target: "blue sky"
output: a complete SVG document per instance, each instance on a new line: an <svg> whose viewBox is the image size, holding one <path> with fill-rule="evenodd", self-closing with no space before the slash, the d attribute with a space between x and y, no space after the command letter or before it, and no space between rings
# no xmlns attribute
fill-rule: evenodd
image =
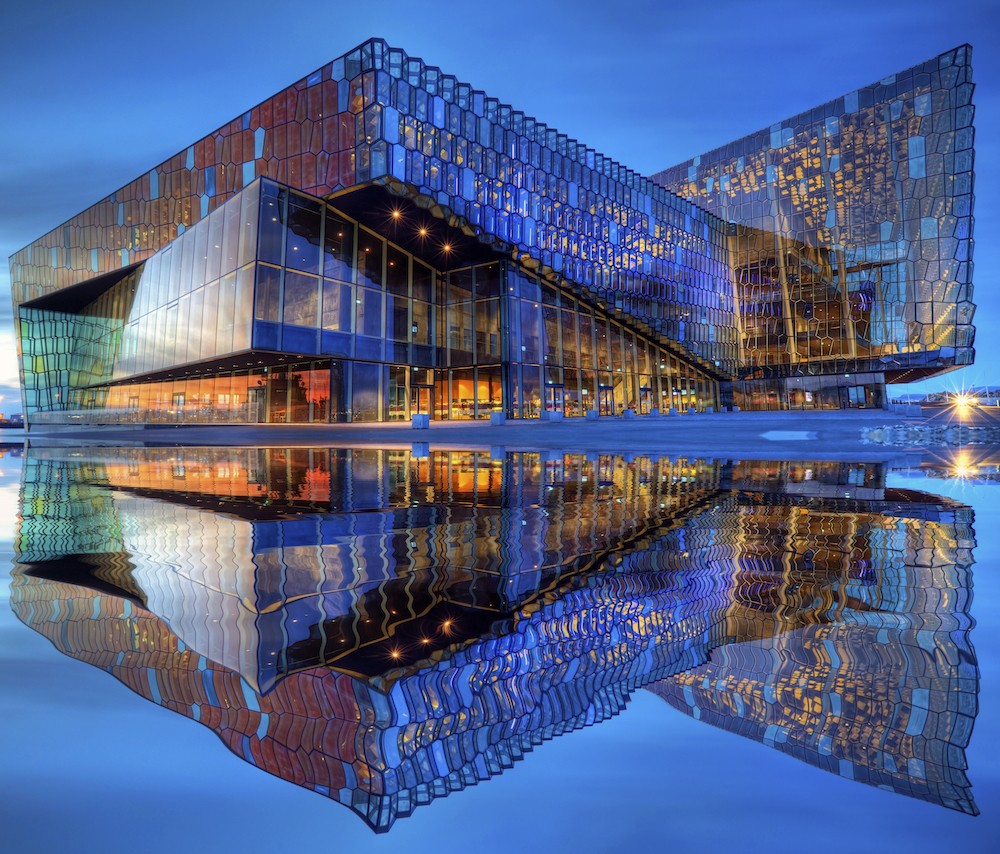
<svg viewBox="0 0 1000 854"><path fill-rule="evenodd" d="M1000 96L1000 2L957 0L818 3L734 0L659 2L556 2L509 0L505 3L329 2L290 0L177 0L156 5L99 0L72 5L60 0L11 0L0 10L0 27L7 37L0 61L0 253L0 290L9 293L7 256L212 130L370 36L379 36L647 175L967 42L972 43L977 115L975 291L978 359L975 367L924 384L918 388L1000 383L1000 297L992 284L1000 274ZM19 411L10 301L1 299L0 314L0 412Z"/></svg>

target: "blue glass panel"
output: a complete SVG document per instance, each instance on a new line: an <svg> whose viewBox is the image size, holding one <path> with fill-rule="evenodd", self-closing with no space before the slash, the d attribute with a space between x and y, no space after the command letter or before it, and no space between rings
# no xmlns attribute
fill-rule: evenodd
<svg viewBox="0 0 1000 854"><path fill-rule="evenodd" d="M280 349L280 343L281 329L280 324L263 321L255 321L253 327L253 347L256 349L264 349L276 351Z"/></svg>
<svg viewBox="0 0 1000 854"><path fill-rule="evenodd" d="M316 354L320 352L318 330L295 326L282 325L281 348L286 352L306 354Z"/></svg>
<svg viewBox="0 0 1000 854"><path fill-rule="evenodd" d="M353 336L348 333L343 333L326 330L322 330L321 345L321 352L326 355L331 355L344 357L348 357L352 355L352 348Z"/></svg>
<svg viewBox="0 0 1000 854"><path fill-rule="evenodd" d="M355 354L356 358L374 360L379 361L383 359L383 344L382 340L359 335L355 340Z"/></svg>

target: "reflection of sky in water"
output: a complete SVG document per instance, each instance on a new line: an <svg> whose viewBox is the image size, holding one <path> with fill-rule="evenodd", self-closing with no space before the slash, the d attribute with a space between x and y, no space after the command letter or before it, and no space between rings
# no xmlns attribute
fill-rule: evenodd
<svg viewBox="0 0 1000 854"><path fill-rule="evenodd" d="M0 612L0 665L3 671L2 711L8 723L0 749L18 786L10 791L4 809L15 850L56 850L71 840L104 840L108 851L134 843L147 850L205 849L286 850L299 845L346 844L365 850L427 850L471 845L484 850L509 850L513 838L525 850L605 850L622 847L697 849L737 845L743 850L774 850L776 833L789 839L826 841L847 815L851 850L950 850L959 839L967 850L982 850L999 825L1000 775L985 746L997 742L997 605L1000 601L991 556L997 553L996 488L890 475L887 485L949 494L976 509L975 628L972 637L983 672L979 714L969 754L973 793L984 815L974 818L853 784L677 713L646 690L634 693L625 714L544 744L515 768L485 784L437 801L397 824L387 836L376 837L344 809L235 760L211 733L134 695L96 670L57 653L47 641L17 624L6 605ZM47 834L54 808L63 816L58 834Z"/></svg>

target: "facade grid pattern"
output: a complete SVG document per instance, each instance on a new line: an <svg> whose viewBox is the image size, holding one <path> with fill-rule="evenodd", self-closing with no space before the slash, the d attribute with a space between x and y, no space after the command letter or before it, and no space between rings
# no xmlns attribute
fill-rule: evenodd
<svg viewBox="0 0 1000 854"><path fill-rule="evenodd" d="M172 420L387 420L425 413L437 418L484 417L495 410L523 418L554 410L569 416L739 404L747 408L879 406L885 385L972 363L972 87L968 45L649 179L380 40L370 40L248 111L11 256L26 423L161 419ZM269 230L262 205L274 206L285 231ZM498 291L481 300L477 276L495 283Z"/></svg>

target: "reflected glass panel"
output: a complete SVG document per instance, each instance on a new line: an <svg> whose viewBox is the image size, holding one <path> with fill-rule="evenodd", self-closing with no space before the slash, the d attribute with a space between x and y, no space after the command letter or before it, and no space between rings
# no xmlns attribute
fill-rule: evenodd
<svg viewBox="0 0 1000 854"><path fill-rule="evenodd" d="M977 711L979 672L971 639L972 510L960 503L918 491L887 488L885 465L818 462L725 462L637 455L309 448L31 448L25 458L17 561L9 595L16 616L68 655L102 668L152 702L213 728L241 759L345 804L380 831L420 805L511 769L541 741L601 722L625 710L632 693L644 687L678 711L845 778L975 815L965 755ZM286 406L289 420L309 420L325 403L307 364L266 375L269 407ZM241 393L234 383L201 382L173 392L169 403L196 421L208 398ZM355 421L377 402L378 366L354 367ZM316 761L290 766L281 756L311 755ZM407 381L398 371L385 381L399 392Z"/></svg>
<svg viewBox="0 0 1000 854"><path fill-rule="evenodd" d="M383 285L383 269L384 241L366 230L360 229L358 236L357 261L358 282L372 287L379 288Z"/></svg>
<svg viewBox="0 0 1000 854"><path fill-rule="evenodd" d="M317 326L319 318L319 278L289 271L285 275L283 310L283 322L287 324L311 327Z"/></svg>
<svg viewBox="0 0 1000 854"><path fill-rule="evenodd" d="M354 223L338 216L332 209L327 209L325 218L324 239L324 265L323 272L325 276L348 282L353 282L354 230Z"/></svg>
<svg viewBox="0 0 1000 854"><path fill-rule="evenodd" d="M322 325L324 329L337 330L345 332L350 332L352 328L353 305L354 305L351 286L324 278L323 289L323 308Z"/></svg>
<svg viewBox="0 0 1000 854"><path fill-rule="evenodd" d="M319 274L320 256L322 211L319 201L293 193L289 198L285 255L285 265L290 268L314 274Z"/></svg>

